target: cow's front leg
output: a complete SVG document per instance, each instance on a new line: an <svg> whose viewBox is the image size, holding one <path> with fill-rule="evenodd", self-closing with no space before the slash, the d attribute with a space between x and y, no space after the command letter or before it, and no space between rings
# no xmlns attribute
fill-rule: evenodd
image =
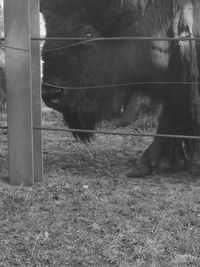
<svg viewBox="0 0 200 267"><path fill-rule="evenodd" d="M128 172L126 175L129 177L143 177L143 176L151 174L154 169L156 169L159 164L161 157L162 148L161 143L161 139L158 137L156 137L150 146L146 149L141 158L137 159L134 163L132 167Z"/></svg>

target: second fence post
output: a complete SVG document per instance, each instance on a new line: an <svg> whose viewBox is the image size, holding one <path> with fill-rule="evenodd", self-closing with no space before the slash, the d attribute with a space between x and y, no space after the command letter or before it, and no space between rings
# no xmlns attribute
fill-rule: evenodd
<svg viewBox="0 0 200 267"><path fill-rule="evenodd" d="M32 97L33 119L33 127L41 128L41 81L40 58L40 41L31 41L31 52L32 74ZM34 179L37 183L42 180L43 172L43 168L42 145L42 134L40 130L33 129L33 136L34 168ZM31 10L30 18L31 34L31 38L36 38L36 39L40 37L40 29L39 0L30 0L30 12Z"/></svg>

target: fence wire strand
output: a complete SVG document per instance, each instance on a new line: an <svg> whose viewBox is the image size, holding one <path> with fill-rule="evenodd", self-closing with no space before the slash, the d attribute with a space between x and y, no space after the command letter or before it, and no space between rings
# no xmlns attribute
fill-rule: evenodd
<svg viewBox="0 0 200 267"><path fill-rule="evenodd" d="M41 50L44 52L48 52L60 50L66 49L72 47L78 46L82 44L90 43L92 41L90 40L84 40L82 41L68 45L58 47L54 48L45 49Z"/></svg>
<svg viewBox="0 0 200 267"><path fill-rule="evenodd" d="M200 45L200 38L200 37L165 37L161 38L153 37L128 37L124 36L126 37L108 37L90 38L90 39L82 37L49 37L31 38L31 41L42 41L40 42L49 41L77 41L77 42L70 44L53 48L43 49L43 52L48 52L66 49L72 47L78 46L82 44L86 44L91 42L106 41L199 41L199 42L196 42L196 45ZM20 48L14 47L12 46L0 45L0 47L5 48L9 48L19 50L29 51L31 50ZM5 38L1 38L0 41L5 41Z"/></svg>
<svg viewBox="0 0 200 267"><path fill-rule="evenodd" d="M91 43L98 41L149 41L194 41L200 41L200 38L182 37L184 38L179 37L175 38L177 37L167 38L169 37L164 38L148 37L116 37L96 38L92 38L88 39L84 38L64 37L56 38L57 37L53 38L43 38L43 42L44 40L49 41L81 41L79 42L78 42L62 46L54 48L44 49L43 48L43 52L47 52L60 50L65 49L72 47L78 46L82 44ZM196 42L197 46L198 45L200 44Z"/></svg>
<svg viewBox="0 0 200 267"><path fill-rule="evenodd" d="M30 52L31 50L32 49L28 49L11 46L3 45L0 44L0 48L6 48L15 50L22 51Z"/></svg>
<svg viewBox="0 0 200 267"><path fill-rule="evenodd" d="M92 130L74 129L55 128L47 127L33 127L33 129L37 130L54 131L67 132L76 133L80 132L81 133L89 133L93 134L110 135L126 136L141 137L155 137L170 138L183 139L187 139L200 140L200 136L179 135L173 134L165 134L147 133L139 133L121 132L112 131L96 130Z"/></svg>
<svg viewBox="0 0 200 267"><path fill-rule="evenodd" d="M81 90L98 89L109 88L124 87L129 86L150 85L167 85L165 84L172 85L191 85L194 83L192 82L179 82L173 81L175 82L134 82L128 83L110 84L100 85L94 86L76 87L65 87L57 85L46 83L43 82L42 84L46 86L51 87L56 89L67 90ZM200 83L200 82L197 82L198 86Z"/></svg>
<svg viewBox="0 0 200 267"><path fill-rule="evenodd" d="M149 137L153 138L157 137L166 138L185 139L200 140L200 136L181 135L175 134L167 134L149 133L133 133L122 131L121 132L104 130L92 130L74 129L60 128L42 127L33 127L34 130L45 131L63 132L78 133L86 133L104 135L125 136L140 137L144 137L142 138ZM2 130L6 130L9 128L6 126L0 126L0 129Z"/></svg>
<svg viewBox="0 0 200 267"><path fill-rule="evenodd" d="M189 37L191 36L185 37L147 37L143 36L138 37L134 36L125 36L107 37L90 38L86 37L71 37L67 36L69 37L45 37L35 38L31 38L32 41L200 41L200 37Z"/></svg>

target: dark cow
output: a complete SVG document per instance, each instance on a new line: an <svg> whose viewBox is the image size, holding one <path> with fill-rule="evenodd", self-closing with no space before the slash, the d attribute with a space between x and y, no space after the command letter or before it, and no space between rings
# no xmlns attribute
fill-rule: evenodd
<svg viewBox="0 0 200 267"><path fill-rule="evenodd" d="M71 128L82 129L94 129L97 122L113 112L114 107L127 106L134 90L139 90L162 103L162 113L160 117L157 133L162 134L197 135L200 118L198 84L198 70L200 66L200 50L199 41L173 40L158 41L108 40L95 41L95 38L104 37L153 37L157 38L176 37L200 37L200 0L59 0L55 1L49 0L41 0L41 9L46 21L47 37L74 37L89 38L90 42L72 41L59 41L55 42L49 41L45 43L43 51L44 68L43 73L43 100L49 106L63 113L64 118ZM196 141L183 138L176 139L156 137L153 142L131 169L130 176L138 176L147 174L158 167L183 168L192 162L197 146ZM147 85L130 85L122 88L116 87L109 88L104 85L130 83L135 82L154 82ZM64 87L92 87L86 90L72 90L60 89ZM91 134L79 133L74 134L83 140L88 140ZM54 89L50 84L59 87ZM102 86L102 88L95 88L95 86Z"/></svg>

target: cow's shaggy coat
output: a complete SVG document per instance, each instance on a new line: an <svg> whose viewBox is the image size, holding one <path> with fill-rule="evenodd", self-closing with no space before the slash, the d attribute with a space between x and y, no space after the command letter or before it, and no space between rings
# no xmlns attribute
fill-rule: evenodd
<svg viewBox="0 0 200 267"><path fill-rule="evenodd" d="M136 82L171 82L171 84L151 84L143 86L132 86L120 88L107 88L83 90L58 90L43 84L43 99L47 105L56 109L63 113L65 119L71 128L84 129L94 129L97 122L114 112L117 102L118 108L122 105L127 106L133 90L139 90L153 99L162 102L162 113L159 120L158 133L168 134L197 135L200 119L198 85L200 61L200 46L198 41L107 41L88 42L73 46L74 41L45 42L43 53L44 67L44 83L67 87L71 86L83 87ZM49 0L41 0L41 10L45 17L47 30L47 37L63 36L76 37L87 37L92 39L96 37L124 37L128 36L143 37L200 37L200 0L59 0L55 1ZM153 142L136 163L129 174L133 176L148 174L154 169L161 166L169 166L174 168L187 166L191 162L196 151L196 141L187 139L155 138ZM91 135L83 133L75 133L83 140L87 140ZM184 84L177 84L172 82L184 82ZM51 50L62 46L63 49Z"/></svg>

